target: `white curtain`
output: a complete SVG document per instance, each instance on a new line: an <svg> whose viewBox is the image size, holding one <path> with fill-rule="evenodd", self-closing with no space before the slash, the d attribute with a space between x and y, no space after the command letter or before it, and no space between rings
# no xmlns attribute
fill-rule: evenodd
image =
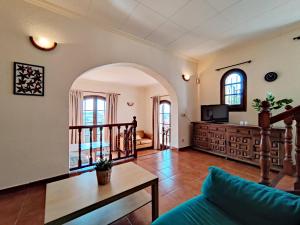
<svg viewBox="0 0 300 225"><path fill-rule="evenodd" d="M69 95L69 126L78 126L82 125L83 121L82 115L83 105L83 95L82 91L78 90L70 90ZM77 130L73 129L75 130L70 130L69 135L69 140L70 144L78 144L79 137L78 134L78 130Z"/></svg>
<svg viewBox="0 0 300 225"><path fill-rule="evenodd" d="M117 110L118 98L118 94L117 94L111 93L113 94L107 94L106 97L106 113L105 118L106 124L112 124L117 123ZM116 148L116 131L113 127L112 132L112 143L109 144L112 145L112 149L115 150ZM106 129L105 132L105 141L108 143L110 139L109 133L109 129Z"/></svg>
<svg viewBox="0 0 300 225"><path fill-rule="evenodd" d="M160 102L160 98L159 96L155 96L151 99L153 100L153 105L152 109L153 109L152 113L153 129L153 148L156 149L160 149L159 126L159 116Z"/></svg>

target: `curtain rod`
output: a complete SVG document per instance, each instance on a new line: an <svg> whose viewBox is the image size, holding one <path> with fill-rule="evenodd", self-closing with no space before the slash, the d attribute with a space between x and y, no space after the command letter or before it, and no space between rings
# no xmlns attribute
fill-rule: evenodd
<svg viewBox="0 0 300 225"><path fill-rule="evenodd" d="M244 64L248 64L246 63L250 64L252 61L253 60L250 60L246 61L239 63L224 67L222 67L215 70L218 71L228 68L240 65Z"/></svg>
<svg viewBox="0 0 300 225"><path fill-rule="evenodd" d="M106 94L113 94L122 95L118 93L113 93L101 92L91 91L81 90L82 92L89 93L93 93Z"/></svg>
<svg viewBox="0 0 300 225"><path fill-rule="evenodd" d="M160 95L162 96L158 96L161 97L165 97L170 95ZM152 98L157 96L151 96L153 97L149 97Z"/></svg>

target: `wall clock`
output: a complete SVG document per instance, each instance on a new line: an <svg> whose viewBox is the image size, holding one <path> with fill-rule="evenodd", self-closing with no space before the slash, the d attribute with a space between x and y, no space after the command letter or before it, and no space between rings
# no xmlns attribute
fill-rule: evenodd
<svg viewBox="0 0 300 225"><path fill-rule="evenodd" d="M268 72L264 77L264 78L267 82L271 82L275 81L278 77L278 74L275 72Z"/></svg>

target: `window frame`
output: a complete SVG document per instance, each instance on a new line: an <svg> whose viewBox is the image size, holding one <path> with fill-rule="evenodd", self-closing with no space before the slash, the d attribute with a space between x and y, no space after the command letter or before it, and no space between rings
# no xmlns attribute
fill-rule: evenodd
<svg viewBox="0 0 300 225"><path fill-rule="evenodd" d="M171 123L172 119L171 114L171 101L167 100L160 100L159 106L160 105L161 107L161 104L169 104L170 108L169 119L170 117L169 123L169 125L168 123L170 130L171 128ZM171 129L168 134L169 145L170 144L171 146ZM160 123L159 121L159 128L161 125L165 125L165 123ZM165 114L166 113L161 113L159 110L159 119L161 115L161 114ZM158 134L161 135L161 133ZM167 145L167 143L164 144ZM160 141L162 141L161 139ZM160 144L162 144L161 142Z"/></svg>
<svg viewBox="0 0 300 225"><path fill-rule="evenodd" d="M85 101L87 99L93 99L93 125L97 125L97 110L98 112L97 107L97 100L100 99L104 100L106 104L106 98L102 96L98 95L87 95L83 97L83 101ZM93 135L92 139L93 141L97 141L97 132L94 132L93 130ZM82 114L83 118L82 118L84 122L84 111L86 111L83 107L82 110ZM106 105L104 111L104 115L105 117L106 109ZM105 122L104 123L105 125Z"/></svg>
<svg viewBox="0 0 300 225"><path fill-rule="evenodd" d="M225 81L227 77L233 73L237 73L241 76L243 88L241 96L241 104L237 105L228 105L229 111L233 112L236 111L236 112L243 111L247 111L247 77L246 73L243 70L236 68L228 70L224 73L220 81L220 99L221 104L225 104Z"/></svg>

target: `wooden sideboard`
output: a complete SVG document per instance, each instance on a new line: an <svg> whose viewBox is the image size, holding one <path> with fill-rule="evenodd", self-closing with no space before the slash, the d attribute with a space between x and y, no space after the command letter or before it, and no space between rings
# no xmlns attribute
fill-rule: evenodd
<svg viewBox="0 0 300 225"><path fill-rule="evenodd" d="M199 150L237 160L255 165L259 165L260 151L259 147L260 143L260 128L257 126L243 126L231 124L218 124L203 122L192 122L193 129L192 140L192 145L193 149ZM276 170L282 170L284 154L284 136L285 130L281 128L271 129L271 149L270 153L271 161L271 169Z"/></svg>

